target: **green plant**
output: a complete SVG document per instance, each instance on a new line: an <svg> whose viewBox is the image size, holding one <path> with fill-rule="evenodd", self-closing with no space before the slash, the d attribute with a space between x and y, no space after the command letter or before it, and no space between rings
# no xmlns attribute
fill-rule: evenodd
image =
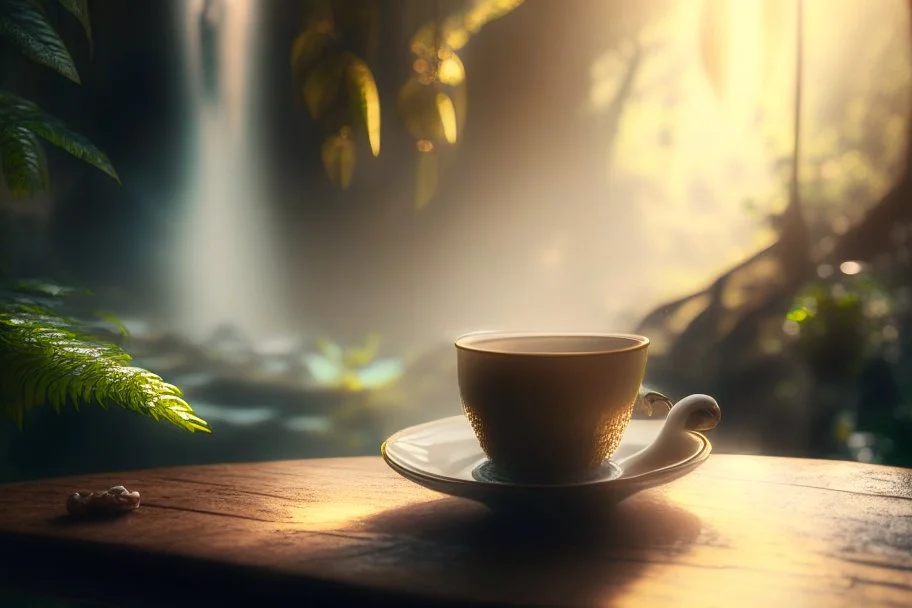
<svg viewBox="0 0 912 608"><path fill-rule="evenodd" d="M157 420L166 420L186 430L209 432L208 424L194 414L178 389L149 371L129 365L132 357L113 341L102 338L98 320L105 321L125 331L111 315L91 310L79 310L79 296L86 293L45 282L6 281L0 284L0 408L21 426L29 408L47 403L59 411L63 406L96 402L104 408L113 403ZM70 130L61 121L43 112L37 104L8 91L0 91L0 169L12 196L28 198L48 187L49 179L42 139L103 171L119 183L119 177L107 156L86 138ZM72 57L47 18L46 5L39 0L0 0L0 39L30 59L79 84L80 78ZM92 35L86 0L59 0L59 4L81 22L91 44Z"/></svg>
<svg viewBox="0 0 912 608"><path fill-rule="evenodd" d="M846 380L855 378L866 358L882 350L885 336L889 337L894 321L891 316L891 300L889 292L867 272L848 274L836 271L830 277L813 281L797 294L791 309L787 314L783 329L797 344L802 354L819 378Z"/></svg>
<svg viewBox="0 0 912 608"><path fill-rule="evenodd" d="M373 74L369 66L371 57L377 48L380 34L380 3L376 0L305 0L305 26L292 44L290 58L292 80L312 119L322 126L326 134L321 153L324 168L332 183L345 191L352 181L356 160L356 146L359 136L366 135L373 157L380 154L381 101ZM486 24L508 14L521 5L525 0L466 0L462 8L444 16L441 12L439 0L425 3L437 13L435 19L421 24L409 41L411 72L397 95L398 110L418 152L414 205L418 210L427 205L436 192L439 150L458 143L464 126L466 110L465 68L458 54Z"/></svg>
<svg viewBox="0 0 912 608"><path fill-rule="evenodd" d="M85 315L76 316L67 313L66 308L81 293L44 283L20 283L0 293L0 405L21 427L25 413L32 407L48 402L57 411L68 404L76 406L94 401L104 408L112 403L159 420L165 420L189 431L208 431L207 423L197 416L182 398L180 390L149 371L129 365L132 357L113 342L99 339L98 330ZM109 315L99 311L92 311L97 319L108 321Z"/></svg>
<svg viewBox="0 0 912 608"><path fill-rule="evenodd" d="M119 182L119 177L107 156L86 138L70 130L60 121L42 111L38 105L8 91L0 91L0 165L8 187L14 196L30 196L48 187L48 174L44 151L40 142L45 141L100 169ZM37 0L0 0L0 38L27 57L54 70L75 83L81 83L78 71L65 45L48 21L43 4ZM59 0L59 4L82 21L87 35L91 38L86 0Z"/></svg>
<svg viewBox="0 0 912 608"><path fill-rule="evenodd" d="M404 362L398 358L377 358L381 338L379 334L370 333L361 345L345 348L334 342L323 338L318 339L316 343L317 351L305 355L305 363L315 383L319 386L355 393L385 388L396 382L403 372Z"/></svg>

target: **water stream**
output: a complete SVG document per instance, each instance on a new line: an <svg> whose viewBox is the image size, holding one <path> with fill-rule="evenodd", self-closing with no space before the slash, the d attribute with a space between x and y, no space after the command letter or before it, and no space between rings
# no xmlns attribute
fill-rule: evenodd
<svg viewBox="0 0 912 608"><path fill-rule="evenodd" d="M262 179L259 104L263 87L259 81L259 14L263 3L257 0L176 0L185 53L187 110L187 148L180 228L176 233L171 283L176 287L172 300L172 329L195 340L208 338L218 326L231 325L253 340L281 331L281 307L277 296L276 257L271 248L269 206Z"/></svg>

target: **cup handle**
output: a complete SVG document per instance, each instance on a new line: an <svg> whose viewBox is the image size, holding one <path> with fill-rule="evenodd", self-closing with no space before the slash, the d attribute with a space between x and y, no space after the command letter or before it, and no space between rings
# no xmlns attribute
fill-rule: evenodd
<svg viewBox="0 0 912 608"><path fill-rule="evenodd" d="M721 421L721 409L714 398L703 394L694 394L680 400L670 409L659 434L650 445L617 463L622 471L621 477L631 477L678 462L692 452L692 437L688 431L707 431L713 429ZM659 397L651 397L655 403L665 396L658 393L650 392ZM645 398L641 396L639 400L645 404Z"/></svg>
<svg viewBox="0 0 912 608"><path fill-rule="evenodd" d="M666 396L645 386L641 385L635 403L634 411L639 411L645 414L646 416L651 417L655 414L657 410L668 411L672 408L674 404L672 400Z"/></svg>

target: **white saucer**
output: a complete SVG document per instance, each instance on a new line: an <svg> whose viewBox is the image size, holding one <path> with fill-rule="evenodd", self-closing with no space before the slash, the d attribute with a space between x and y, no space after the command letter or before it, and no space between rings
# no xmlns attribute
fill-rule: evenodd
<svg viewBox="0 0 912 608"><path fill-rule="evenodd" d="M698 431L712 429L722 417L716 401L706 395L693 395L678 402L664 420L631 420L618 450L593 476L582 482L547 485L515 483L494 473L465 416L454 416L403 429L387 439L381 447L381 454L388 465L402 476L431 490L480 502L494 509L555 505L580 504L588 503L602 506L620 501L639 491L671 482L693 471L709 457L712 447L708 439Z"/></svg>

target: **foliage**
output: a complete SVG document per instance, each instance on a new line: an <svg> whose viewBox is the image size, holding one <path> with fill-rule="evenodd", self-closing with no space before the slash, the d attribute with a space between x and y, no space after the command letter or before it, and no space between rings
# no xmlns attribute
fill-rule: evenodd
<svg viewBox="0 0 912 608"><path fill-rule="evenodd" d="M34 103L7 92L0 91L0 160L9 189L14 196L27 196L48 188L48 176L44 153L37 138L43 139L106 173L119 182L119 178L108 157L84 137L70 130L60 121L44 112Z"/></svg>
<svg viewBox="0 0 912 608"><path fill-rule="evenodd" d="M84 137L70 130L59 120L45 113L34 103L9 92L0 91L0 166L12 195L19 197L30 196L47 188L48 180L45 154L38 140L43 140L98 168L119 182L119 177L107 156ZM36 0L0 0L0 38L29 58L55 71L76 83L80 82L78 71L68 50L48 20L44 6ZM60 0L60 4L82 22L87 36L91 39L86 0Z"/></svg>
<svg viewBox="0 0 912 608"><path fill-rule="evenodd" d="M130 366L131 357L116 344L99 336L99 321L111 322L122 335L126 330L111 314L93 310L94 323L73 310L83 292L43 282L0 285L0 409L22 426L25 415L31 408L48 402L58 412L68 403L75 407L93 401L104 407L115 404L158 420L165 420L187 431L210 431L206 422L195 415L177 388L147 370ZM68 129L62 122L42 111L36 104L12 93L0 91L0 166L12 195L25 198L47 188L49 180L44 151L38 139L52 144L108 174L119 183L118 176L108 157L86 138ZM0 0L0 37L30 59L51 68L77 84L80 77L71 56L46 17L45 8L38 0ZM86 0L60 0L60 5L80 21L91 43L91 31Z"/></svg>
<svg viewBox="0 0 912 608"><path fill-rule="evenodd" d="M889 293L869 274L852 265L809 284L798 294L792 307L786 316L783 328L787 335L794 337L801 351L818 378L848 378L857 374L863 359L883 349L884 341L894 340Z"/></svg>
<svg viewBox="0 0 912 608"><path fill-rule="evenodd" d="M912 455L906 438L912 430L912 388L905 380L910 360L902 355L908 344L909 302L902 295L901 285L907 284L908 264L894 262L894 268L881 264L876 274L872 266L851 262L834 271L823 265L825 277L811 283L797 298L783 326L819 384L836 388L820 401L833 413L831 434L840 452L857 460L907 466Z"/></svg>
<svg viewBox="0 0 912 608"><path fill-rule="evenodd" d="M54 70L74 82L79 83L80 77L70 53L46 17L45 10L41 3L34 0L0 0L0 36L30 59ZM75 3L64 3L71 5Z"/></svg>
<svg viewBox="0 0 912 608"><path fill-rule="evenodd" d="M305 358L305 363L313 379L322 387L337 389L349 392L359 392L384 388L395 382L403 373L403 362L397 358L377 358L380 345L380 336L374 333L367 336L363 344L346 349L331 341L323 338L316 340L317 352L308 354Z"/></svg>
<svg viewBox="0 0 912 608"><path fill-rule="evenodd" d="M188 431L209 431L207 423L196 415L183 399L179 389L146 370L129 366L131 357L117 345L98 338L98 324L66 312L66 306L79 296L89 294L46 283L17 284L0 291L0 408L21 427L25 414L33 407L47 403L59 412L67 403L76 407L93 401L104 407L115 404L157 420L164 420ZM96 313L96 317L108 319L107 313Z"/></svg>
<svg viewBox="0 0 912 608"><path fill-rule="evenodd" d="M374 76L366 59L376 47L379 35L379 4L375 1L314 0L309 2L304 30L293 41L290 58L292 78L311 117L322 124L327 133L322 149L322 161L329 179L344 190L348 188L354 175L358 134L365 134L373 156L379 156L381 103ZM507 14L522 4L524 0L469 0L466 7L443 19L422 24L408 43L412 58L411 74L398 92L397 106L419 154L414 203L417 209L425 207L436 192L439 148L456 144L463 129L466 111L465 69L458 53L485 24Z"/></svg>
<svg viewBox="0 0 912 608"><path fill-rule="evenodd" d="M379 5L375 2L349 3L321 1L312 3L306 21L306 27L293 42L290 60L293 80L311 117L322 124L328 133L322 149L323 164L330 180L344 190L348 188L354 172L356 136L360 133L366 134L370 148L375 157L380 153L380 111L379 98L373 74L364 58L375 47L379 15Z"/></svg>

